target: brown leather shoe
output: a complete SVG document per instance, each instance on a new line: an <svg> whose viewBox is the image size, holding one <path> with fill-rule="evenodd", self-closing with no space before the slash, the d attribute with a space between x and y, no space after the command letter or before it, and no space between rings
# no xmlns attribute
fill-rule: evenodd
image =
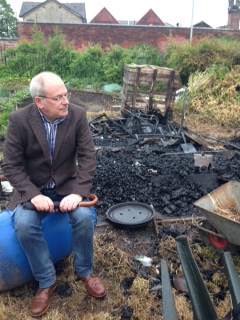
<svg viewBox="0 0 240 320"><path fill-rule="evenodd" d="M90 275L85 277L79 277L79 279L83 281L85 285L87 292L92 296L96 298L102 298L106 295L106 291L102 282L100 278L93 274Z"/></svg>
<svg viewBox="0 0 240 320"><path fill-rule="evenodd" d="M43 315L48 309L50 305L50 298L52 293L55 289L56 287L56 283L55 283L51 286L43 289L39 288L38 289L31 303L30 308L30 315L33 317L37 317Z"/></svg>

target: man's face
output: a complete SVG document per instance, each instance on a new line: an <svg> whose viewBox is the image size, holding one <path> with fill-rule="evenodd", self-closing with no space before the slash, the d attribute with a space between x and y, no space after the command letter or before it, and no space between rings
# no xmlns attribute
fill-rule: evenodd
<svg viewBox="0 0 240 320"><path fill-rule="evenodd" d="M45 91L45 95L35 97L34 101L43 114L49 121L53 121L59 118L66 117L68 114L68 106L69 102L66 96L67 92L67 90L63 82L58 82L54 84L50 83L46 86Z"/></svg>

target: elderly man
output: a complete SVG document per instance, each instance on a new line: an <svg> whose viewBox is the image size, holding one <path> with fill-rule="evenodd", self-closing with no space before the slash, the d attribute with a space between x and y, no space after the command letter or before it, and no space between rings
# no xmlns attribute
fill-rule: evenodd
<svg viewBox="0 0 240 320"><path fill-rule="evenodd" d="M9 205L10 210L14 210L14 227L20 243L27 256L32 272L39 285L38 289L31 303L30 310L31 316L36 317L40 316L46 312L50 305L50 297L56 286L56 272L41 227L41 222L44 215L54 212L54 201L60 201L59 210L68 213L70 223L72 230L72 243L74 255L73 266L77 275L84 283L89 294L97 298L105 297L106 292L102 281L93 274L93 249L94 217L91 208L78 206L80 202L89 195L92 184L92 178L96 165L95 151L86 115L85 110L79 106L69 103L69 95L61 78L56 74L49 72L42 72L32 79L30 85L30 92L34 102L28 106L10 114L4 150L4 159L2 168L6 177L14 188L14 192ZM34 212L23 208L23 202L31 201L35 208Z"/></svg>

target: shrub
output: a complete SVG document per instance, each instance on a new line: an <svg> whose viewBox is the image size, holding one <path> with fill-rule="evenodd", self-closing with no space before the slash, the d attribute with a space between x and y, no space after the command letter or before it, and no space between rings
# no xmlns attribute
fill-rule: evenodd
<svg viewBox="0 0 240 320"><path fill-rule="evenodd" d="M29 87L24 87L24 88L15 92L12 96L12 97L4 99L2 105L1 103L0 112L0 136L5 136L8 122L8 117L10 113L16 109L17 105L21 103L21 101L30 96Z"/></svg>
<svg viewBox="0 0 240 320"><path fill-rule="evenodd" d="M229 68L239 63L240 44L236 39L216 38L213 37L209 38L204 38L197 40L192 44L188 41L185 41L180 43L175 40L170 39L167 48L166 57L167 65L172 68L177 70L180 72L183 83L187 84L190 75L196 71L203 72L214 64L215 65L225 66Z"/></svg>

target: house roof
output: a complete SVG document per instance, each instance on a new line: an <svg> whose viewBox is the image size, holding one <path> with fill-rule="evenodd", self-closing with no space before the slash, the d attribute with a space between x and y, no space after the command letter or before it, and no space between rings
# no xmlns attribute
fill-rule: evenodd
<svg viewBox="0 0 240 320"><path fill-rule="evenodd" d="M165 24L163 22L156 14L151 8L136 24L137 25L159 25L164 26Z"/></svg>
<svg viewBox="0 0 240 320"><path fill-rule="evenodd" d="M119 24L119 23L108 10L104 7L90 22L90 23L94 23L109 24Z"/></svg>
<svg viewBox="0 0 240 320"><path fill-rule="evenodd" d="M202 21L198 23L193 25L193 27L206 28L212 28L212 27L203 21Z"/></svg>
<svg viewBox="0 0 240 320"><path fill-rule="evenodd" d="M60 2L56 0L52 0L54 1L63 7L67 10L82 18L86 19L85 3L60 3ZM22 17L38 7L40 7L48 2L50 0L47 0L43 2L23 2L22 5L19 16L19 17L23 18Z"/></svg>

